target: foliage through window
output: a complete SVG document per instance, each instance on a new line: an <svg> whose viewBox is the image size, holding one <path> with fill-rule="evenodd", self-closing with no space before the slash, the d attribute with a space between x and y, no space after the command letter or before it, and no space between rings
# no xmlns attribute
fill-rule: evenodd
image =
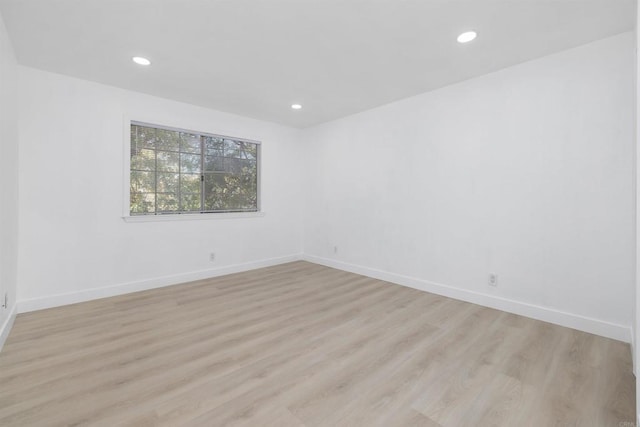
<svg viewBox="0 0 640 427"><path fill-rule="evenodd" d="M229 212L258 212L258 178L259 144L239 139L160 127L132 122L131 128L130 179L130 215L146 215Z"/></svg>

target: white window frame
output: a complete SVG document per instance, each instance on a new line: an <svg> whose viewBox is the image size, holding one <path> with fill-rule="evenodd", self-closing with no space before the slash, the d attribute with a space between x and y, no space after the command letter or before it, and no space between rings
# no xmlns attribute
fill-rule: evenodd
<svg viewBox="0 0 640 427"><path fill-rule="evenodd" d="M258 140L229 136L222 133L203 131L196 131L172 124L168 124L163 120L143 120L124 117L123 138L124 143L123 158L123 194L122 217L125 222L150 222L196 220L210 220L264 217L265 213L262 209L262 193L261 189L262 183L261 175L262 153L262 143ZM130 172L131 125L140 125L175 131L179 131L206 136L219 137L252 143L257 145L257 211L247 212L218 212L188 213L136 215L130 215ZM166 124L155 124L162 121Z"/></svg>

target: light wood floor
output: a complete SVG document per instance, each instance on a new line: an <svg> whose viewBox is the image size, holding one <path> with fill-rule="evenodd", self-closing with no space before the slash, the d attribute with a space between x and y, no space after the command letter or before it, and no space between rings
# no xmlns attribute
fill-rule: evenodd
<svg viewBox="0 0 640 427"><path fill-rule="evenodd" d="M295 263L176 286L20 315L0 356L0 426L64 425L129 426L220 426L243 425L270 426L619 426L634 420L636 398L628 344L304 262Z"/></svg>

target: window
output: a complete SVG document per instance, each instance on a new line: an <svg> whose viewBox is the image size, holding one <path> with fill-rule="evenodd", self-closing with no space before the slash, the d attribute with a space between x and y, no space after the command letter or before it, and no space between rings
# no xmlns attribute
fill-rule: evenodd
<svg viewBox="0 0 640 427"><path fill-rule="evenodd" d="M257 212L259 208L258 186L259 143L228 137L162 127L131 121L130 170L130 215L190 214L229 212Z"/></svg>

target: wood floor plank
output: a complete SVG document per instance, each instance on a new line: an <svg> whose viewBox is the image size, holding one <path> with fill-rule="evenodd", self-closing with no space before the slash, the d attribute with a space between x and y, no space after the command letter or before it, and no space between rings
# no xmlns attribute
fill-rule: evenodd
<svg viewBox="0 0 640 427"><path fill-rule="evenodd" d="M296 318L305 317L308 313L307 307L301 307L292 312L281 313L280 316L289 316L282 328L274 328L259 322L254 322L239 330L242 335L222 333L216 335L214 325L199 331L194 338L193 334L172 339L175 346L166 352L158 352L155 347L150 353L144 346L139 350L144 352L145 356L141 358L134 353L134 359L130 360L130 353L120 351L108 353L116 358L114 362L106 367L117 368L109 375L104 375L105 371L102 366L99 371L88 377L86 371L72 377L61 378L65 387L75 392L66 398L73 398L75 403L81 403L86 399L92 399L94 395L87 395L85 391L95 388L108 395L102 398L110 402L114 395L118 396L123 387L128 386L127 390L136 397L125 400L130 403L141 397L139 389L143 390L155 383L156 377L162 376L169 385L184 383L184 377L190 375L199 376L202 369L236 369L242 366L243 358L251 358L256 353L261 356L263 351L241 351L246 348L251 349L264 342L270 343L279 342L293 330L300 330L300 326L295 322ZM31 405L36 404L37 410L56 405L59 398L52 394L46 395L41 393L43 386L30 389L42 398L38 400L31 399ZM25 399L30 399L30 395L20 395L12 394L13 406L7 409L18 412ZM328 307L337 307L344 311L350 307L346 305L337 305L331 298L323 304L316 303L314 307L321 309ZM314 327L319 330L325 327L316 323L305 325L310 330ZM48 383L51 389L60 388L60 381ZM181 366L174 366L172 360L186 360ZM388 293L393 290L386 288L378 288L380 292ZM283 320L279 317L274 315L270 322ZM370 291L364 298L377 295ZM129 384L132 377L136 379L135 383ZM86 406L79 405L78 410L85 409ZM5 402L0 397L0 406ZM328 318L327 322L331 323L334 319ZM233 357L234 353L242 356ZM357 291L364 293L366 289Z"/></svg>
<svg viewBox="0 0 640 427"><path fill-rule="evenodd" d="M628 344L310 263L296 262L252 271L19 315L0 357L0 425L7 426L235 426L477 426L552 425L615 426L635 420L635 386Z"/></svg>

